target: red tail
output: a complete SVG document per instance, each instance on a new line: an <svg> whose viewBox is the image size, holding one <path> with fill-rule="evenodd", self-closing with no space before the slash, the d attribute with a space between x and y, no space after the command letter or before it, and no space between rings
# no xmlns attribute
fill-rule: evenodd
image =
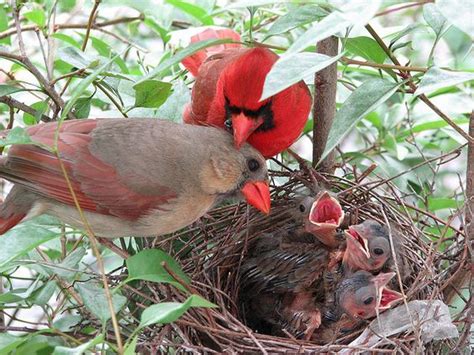
<svg viewBox="0 0 474 355"><path fill-rule="evenodd" d="M0 236L2 235L20 222L27 214L30 210L31 206L31 195L27 193L23 188L14 185L10 192L3 203L0 198Z"/></svg>
<svg viewBox="0 0 474 355"><path fill-rule="evenodd" d="M241 47L241 45L237 43L227 43L209 47L197 52L190 56L183 59L181 63L190 71L193 76L197 76L198 74L199 68L204 61L210 56L214 54L218 53L226 49L231 48ZM195 43L206 40L213 39L230 39L236 41L240 41L240 35L234 31L229 29L207 29L191 37L191 43Z"/></svg>

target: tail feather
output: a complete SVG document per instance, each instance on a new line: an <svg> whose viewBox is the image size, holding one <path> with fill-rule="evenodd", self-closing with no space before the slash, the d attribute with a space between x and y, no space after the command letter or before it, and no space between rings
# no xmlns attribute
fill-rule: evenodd
<svg viewBox="0 0 474 355"><path fill-rule="evenodd" d="M23 213L18 213L20 214L12 214L6 217L1 216L0 219L0 235L2 235L15 226L27 215Z"/></svg>
<svg viewBox="0 0 474 355"><path fill-rule="evenodd" d="M10 192L4 201L0 205L0 235L2 235L9 230L18 224L28 213L31 208L32 204L32 198L31 194L27 192L24 188L15 185Z"/></svg>
<svg viewBox="0 0 474 355"><path fill-rule="evenodd" d="M242 46L237 43L227 43L208 47L195 53L194 54L183 59L181 63L190 71L193 76L197 76L201 65L208 57L229 48L238 48ZM191 37L191 43L195 43L212 39L230 39L236 41L240 41L240 35L231 29L207 29Z"/></svg>

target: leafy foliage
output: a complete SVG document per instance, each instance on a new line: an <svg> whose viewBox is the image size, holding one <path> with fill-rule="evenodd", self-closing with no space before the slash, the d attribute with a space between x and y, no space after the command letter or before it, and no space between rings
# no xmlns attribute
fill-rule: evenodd
<svg viewBox="0 0 474 355"><path fill-rule="evenodd" d="M465 197L463 187L465 156L462 148L467 141L420 99L423 94L465 131L473 107L472 94L473 85L472 22L460 14L472 13L472 3L468 1L440 0L435 3L375 1L284 2L271 0L225 2L167 0L158 5L152 0L101 1L96 9L93 2L36 0L19 2L19 20L30 66L21 56L12 4L0 3L0 117L3 127L12 129L1 137L0 146L32 143L24 128L45 119L57 120L94 117L157 117L179 122L185 105L190 99L191 77L179 63L185 57L205 47L229 42L225 40L210 40L189 45L189 39L201 26L217 24L237 30L245 42L257 42L275 49L282 56L267 77L262 98L268 97L301 80L306 80L312 90L314 74L334 62L338 63L338 109L324 155L338 147L337 163L356 166L355 171L337 171L353 177L376 164L373 174L378 179L391 179L391 188L403 196L414 218L424 220L416 208L426 209L437 218L456 222ZM0 353L58 353L79 354L85 351L117 351L117 343L112 336L111 314L90 243L81 231L73 230L48 216L22 223L0 238L0 308L7 327L20 327L25 334L0 333ZM192 282L168 254L159 250L143 250L147 243L128 239L113 242L132 255L126 261L106 248L99 249L112 290L111 300L127 341L126 353L134 353L139 333L176 320L192 307L214 307L212 303L188 291ZM141 288L145 281L161 284L184 295L181 303L164 301L156 305L144 300L141 308L131 301L136 292L154 292ZM338 36L341 48L340 54L333 58L315 53L316 43L330 36ZM429 227L430 238L440 242L432 246L444 251L450 244L443 239L450 236L442 225ZM310 118L303 137L293 149L310 161L307 144L314 121ZM367 23L383 35L378 39L368 30ZM31 322L39 319L43 329L30 328ZM296 163L286 154L280 158L288 165ZM458 153L462 155L447 164L443 164ZM401 62L393 63L393 55Z"/></svg>

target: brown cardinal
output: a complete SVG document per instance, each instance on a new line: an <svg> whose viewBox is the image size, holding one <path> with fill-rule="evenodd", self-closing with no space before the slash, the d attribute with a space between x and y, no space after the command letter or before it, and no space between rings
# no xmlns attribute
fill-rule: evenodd
<svg viewBox="0 0 474 355"><path fill-rule="evenodd" d="M96 234L104 237L149 236L166 234L187 226L200 217L222 198L243 195L249 203L268 214L270 207L270 201L267 172L265 161L261 154L249 145L243 145L240 151L235 149L231 135L220 129L177 124L167 121L155 119L93 119L66 121L60 126L57 142L58 156L45 147L55 147L55 137L58 126L55 122L31 127L27 130L32 140L42 145L16 145L11 147L6 156L0 159L0 176L14 183L14 187L0 208L0 233L2 234L24 219L45 213L57 216L65 222L80 228L85 227L76 207L74 200L80 205L88 222ZM71 193L70 186L74 191L74 198ZM69 181L64 178L65 171Z"/></svg>
<svg viewBox="0 0 474 355"><path fill-rule="evenodd" d="M376 221L369 219L360 224L349 226L348 232L345 231L347 247L344 257L344 264L348 269L353 271L358 270L364 270L373 272L381 269L391 258L391 252L388 229L384 226Z"/></svg>
<svg viewBox="0 0 474 355"><path fill-rule="evenodd" d="M264 47L246 48L239 45L226 44L218 47L210 47L185 59L181 62L196 78L192 93L192 102L185 110L184 119L185 123L216 126L233 130L235 145L239 148L246 140L268 158L280 153L291 145L301 133L308 118L311 107L311 95L304 82L300 82L269 98L260 101L266 76L279 57L269 49ZM235 41L240 41L240 35L230 30L220 30L208 29L190 39L192 43L213 38L229 38Z"/></svg>

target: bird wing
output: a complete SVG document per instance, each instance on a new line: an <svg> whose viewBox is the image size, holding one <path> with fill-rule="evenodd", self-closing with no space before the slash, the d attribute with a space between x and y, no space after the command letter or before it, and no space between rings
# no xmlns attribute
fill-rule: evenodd
<svg viewBox="0 0 474 355"><path fill-rule="evenodd" d="M70 189L71 186L77 200L82 209L134 221L150 209L163 208L166 203L177 196L174 190L157 184L148 189L151 193L139 193L117 171L117 167L106 163L93 155L89 149L89 145L92 139L92 132L98 124L99 120L74 120L64 122L60 129L57 144L58 156L46 148L36 145L15 145L9 151L7 157L2 159L0 167L0 175L13 182L23 186L36 193L68 205L75 205ZM54 147L57 123L51 123L34 126L28 129L28 133L33 141L48 147ZM140 177L138 171L136 176L128 176L125 178L133 180Z"/></svg>

